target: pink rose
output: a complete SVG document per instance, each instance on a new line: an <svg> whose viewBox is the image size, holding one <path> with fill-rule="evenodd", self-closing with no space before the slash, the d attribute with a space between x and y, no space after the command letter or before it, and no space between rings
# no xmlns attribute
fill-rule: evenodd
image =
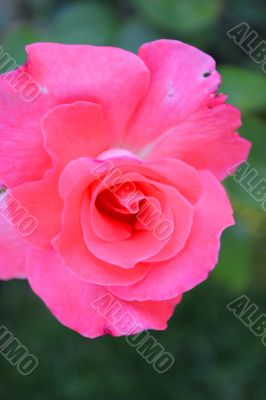
<svg viewBox="0 0 266 400"><path fill-rule="evenodd" d="M0 199L1 221L0 276L5 279L26 277L35 293L39 295L60 322L83 335L92 338L108 333L115 335L133 334L146 329L165 329L168 321L183 294L205 280L217 262L222 231L234 223L231 206L220 181L226 177L230 168L246 159L251 144L236 133L240 125L240 112L225 102L226 96L217 94L220 78L212 58L195 48L177 41L162 40L142 45L138 56L117 48L45 43L34 44L27 47L28 59L25 65L8 76L16 80L23 71L40 84L41 95L32 102L25 101L8 83L5 74L1 76L0 109L1 143L0 179L8 189ZM14 204L26 210L28 216L21 217Z"/></svg>

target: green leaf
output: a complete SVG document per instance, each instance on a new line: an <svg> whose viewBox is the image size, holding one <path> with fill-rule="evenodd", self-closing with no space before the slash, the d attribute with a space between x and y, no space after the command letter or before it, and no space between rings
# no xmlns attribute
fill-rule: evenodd
<svg viewBox="0 0 266 400"><path fill-rule="evenodd" d="M219 70L222 76L222 80L223 82L220 91L229 95L228 102L238 107L242 111L248 112L264 110L266 107L265 95L266 91L266 81L265 77L262 73L234 66L222 66Z"/></svg>
<svg viewBox="0 0 266 400"><path fill-rule="evenodd" d="M99 45L109 43L115 31L115 18L111 8L105 5L96 3L71 3L63 8L59 12L52 21L49 26L49 33L50 40L60 42L76 44L76 43L85 44L95 44Z"/></svg>
<svg viewBox="0 0 266 400"><path fill-rule="evenodd" d="M135 4L140 11L155 24L174 33L187 33L191 34L196 33L215 23L220 15L222 7L222 0L191 0L187 1L171 0L131 0L132 3Z"/></svg>

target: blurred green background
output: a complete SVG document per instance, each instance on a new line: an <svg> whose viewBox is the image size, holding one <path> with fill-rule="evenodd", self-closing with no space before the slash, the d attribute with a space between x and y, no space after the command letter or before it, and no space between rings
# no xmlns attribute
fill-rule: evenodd
<svg viewBox="0 0 266 400"><path fill-rule="evenodd" d="M36 296L30 291L25 281L0 282L0 322L8 327L39 359L39 369L31 376L23 377L0 355L0 398L4 400L93 399L140 400L144 399L175 400L266 400L266 349L261 343L226 307L229 302L240 295L245 294L260 307L261 313L266 312L266 212L230 177L226 185L235 210L237 224L224 235L219 265L206 282L184 296L183 302L178 306L167 331L153 334L159 341L176 359L174 366L166 374L158 375L123 338L116 339L108 336L93 341L85 339L60 325ZM250 158L251 165L259 171L261 178L266 178L266 78L259 65L254 63L226 34L227 30L245 20L260 36L261 40L266 39L265 24L265 3L261 0L116 0L112 1L16 0L0 0L0 45L20 63L25 61L24 44L37 41L54 41L66 43L85 43L113 45L136 51L141 43L162 37L182 40L195 45L216 58L219 70L223 76L223 90L229 94L229 101L239 107L243 114L242 134L252 140L253 146Z"/></svg>

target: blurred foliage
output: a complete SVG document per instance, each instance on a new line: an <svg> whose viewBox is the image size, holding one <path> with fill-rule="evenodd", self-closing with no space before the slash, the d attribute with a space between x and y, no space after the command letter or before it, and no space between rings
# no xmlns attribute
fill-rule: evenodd
<svg viewBox="0 0 266 400"><path fill-rule="evenodd" d="M39 359L41 367L30 377L23 377L0 356L0 398L6 400L28 399L33 400L60 399L112 399L209 400L266 400L265 366L266 350L257 338L226 309L226 304L243 292L266 313L265 291L266 287L266 214L258 203L230 177L225 183L235 211L236 226L227 231L223 237L219 264L207 282L185 295L182 303L178 306L166 332L155 333L156 338L177 358L174 366L166 375L158 376L124 340L105 337L92 341L82 338L59 324L29 289L26 282L0 283L0 318ZM241 109L243 122L240 132L253 142L249 162L252 167L257 169L261 178L266 178L265 156L266 152L266 84L265 75L258 64L254 63L226 34L229 29L245 20L258 33L261 40L266 39L265 24L265 2L261 0L114 0L77 1L57 0L0 0L0 44L19 64L25 61L24 44L37 41L55 41L65 43L89 43L101 45L115 45L137 52L138 47L144 42L164 37L182 40L195 45L214 56L223 79L221 90L230 96L228 101Z"/></svg>
<svg viewBox="0 0 266 400"><path fill-rule="evenodd" d="M73 3L61 8L52 20L50 24L48 37L53 41L71 43L88 43L100 45L106 44L109 41L113 34L116 26L115 16L111 7L98 3L80 3Z"/></svg>
<svg viewBox="0 0 266 400"><path fill-rule="evenodd" d="M246 69L233 66L224 66L219 69L222 76L223 82L221 87L221 91L225 93L230 93L229 102L239 108L243 112L251 112L262 111L265 107L266 81L265 76L262 72L252 71Z"/></svg>
<svg viewBox="0 0 266 400"><path fill-rule="evenodd" d="M179 1L173 0L148 0L144 1L140 0L132 0L133 4L136 4L137 7L144 15L158 26L173 32L173 34L191 34L198 33L205 30L210 25L214 25L220 15L222 8L222 1L204 0Z"/></svg>

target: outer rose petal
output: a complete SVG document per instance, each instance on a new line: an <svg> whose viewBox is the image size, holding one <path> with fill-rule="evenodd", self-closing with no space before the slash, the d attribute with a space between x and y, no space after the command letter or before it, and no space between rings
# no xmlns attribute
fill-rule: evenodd
<svg viewBox="0 0 266 400"><path fill-rule="evenodd" d="M32 235L27 238L29 242L40 247L49 247L52 239L59 232L61 224L61 216L63 208L63 203L58 191L59 178L59 174L68 162L76 159L84 155L88 155L95 156L106 149L107 145L107 135L105 130L101 106L87 102L77 102L67 105L61 105L54 108L43 118L43 133L45 138L47 150L50 154L56 170L50 170L42 180L35 182L28 182L16 187L13 191L14 196L38 220L39 224L38 229ZM47 213L47 205L49 205L49 210Z"/></svg>
<svg viewBox="0 0 266 400"><path fill-rule="evenodd" d="M61 216L63 208L63 202L58 191L58 175L53 169L49 170L44 179L36 182L28 182L19 186L12 191L14 198L17 199L38 222L38 228L31 235L26 238L29 243L40 248L49 248L51 244L51 241L59 231L61 226Z"/></svg>
<svg viewBox="0 0 266 400"><path fill-rule="evenodd" d="M47 252L43 252L36 249L31 249L28 254L28 260L27 275L31 286L35 293L44 301L55 316L61 323L86 337L94 338L109 333L115 336L124 335L128 333L119 329L119 320L123 315L127 315L134 322L128 327L131 334L147 329L164 330L167 326L167 321L172 314L176 304L180 302L181 297L167 301L157 302L152 301L140 302L126 302L115 297L111 296L113 300L111 307L116 304L115 311L120 313L121 317L117 319L114 315L102 314L96 309L95 304L98 300L109 294L106 288L90 284L83 281L69 271L59 260L55 252L51 251Z"/></svg>
<svg viewBox="0 0 266 400"><path fill-rule="evenodd" d="M40 124L42 116L53 104L53 100L43 95L31 103L25 102L18 92L11 88L5 79L8 77L8 81L19 82L20 75L28 72L26 67L22 67L10 73L0 75L0 133L1 137L0 144L0 178L4 181L5 185L11 188L23 182L40 179L44 174L45 170L50 167L50 160L48 155L44 148Z"/></svg>
<svg viewBox="0 0 266 400"><path fill-rule="evenodd" d="M141 59L132 53L118 48L84 45L68 45L52 43L36 43L26 47L29 58L27 64L29 73L47 89L49 95L55 98L57 103L65 103L84 100L101 104L106 112L108 131L114 145L116 140L120 139L132 113L147 90L149 79L149 72Z"/></svg>
<svg viewBox="0 0 266 400"><path fill-rule="evenodd" d="M44 118L42 124L46 147L53 160L54 165L60 170L64 168L67 163L83 156L97 157L99 154L107 149L110 138L108 140L108 133L104 125L103 111L101 106L90 102L77 102L70 104L57 106L50 111Z"/></svg>
<svg viewBox="0 0 266 400"><path fill-rule="evenodd" d="M164 300L173 298L191 289L206 279L209 273L215 266L218 259L220 243L220 237L223 230L234 223L231 206L223 188L212 174L206 171L200 173L203 186L203 191L202 196L195 208L194 219L194 223L191 230L191 234L184 249L175 257L168 261L154 265L145 279L134 285L126 287L122 287L108 288L115 295L129 301L136 300L143 301L147 299L158 300Z"/></svg>
<svg viewBox="0 0 266 400"><path fill-rule="evenodd" d="M241 126L240 115L238 110L230 105L224 104L220 104L214 107L202 107L193 114L185 121L164 134L152 144L150 144L147 150L149 159L155 159L167 157L173 157L182 160L198 169L209 169L219 180L224 178L232 171L232 167L239 164L246 159L251 145L249 141L240 137L235 131Z"/></svg>
<svg viewBox="0 0 266 400"><path fill-rule="evenodd" d="M14 227L2 216L0 216L0 280L7 280L17 278L25 278L25 255L27 246L18 235Z"/></svg>
<svg viewBox="0 0 266 400"><path fill-rule="evenodd" d="M50 160L44 148L41 130L41 120L45 113L58 104L69 103L76 101L91 101L103 105L107 118L108 132L113 144L121 138L132 113L146 92L149 80L149 73L143 61L135 55L122 49L84 45L67 45L51 43L36 43L26 47L28 58L25 65L9 75L8 81L13 83L13 89L9 86L6 80L7 74L0 75L0 130L1 134L0 149L1 158L0 165L0 177L9 188L31 180L41 179L49 165ZM22 73L28 74L42 89L40 96L31 103L26 103L20 96L21 90L14 91L14 87L22 86L20 79Z"/></svg>
<svg viewBox="0 0 266 400"><path fill-rule="evenodd" d="M220 79L219 75L215 70L215 62L211 57L197 49L184 43L173 40L161 40L145 44L140 48L139 55L145 62L151 74L151 84L146 96L141 103L131 122L127 136L126 141L130 147L137 149L153 140L160 135L172 127L183 121L209 98L211 93L215 93L220 83ZM204 76L205 72L210 75Z"/></svg>

